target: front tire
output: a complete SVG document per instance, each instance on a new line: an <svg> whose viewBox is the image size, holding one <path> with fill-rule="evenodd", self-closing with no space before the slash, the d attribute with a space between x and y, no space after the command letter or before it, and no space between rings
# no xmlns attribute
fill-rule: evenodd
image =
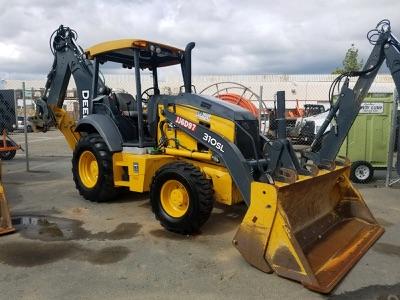
<svg viewBox="0 0 400 300"><path fill-rule="evenodd" d="M164 166L158 170L153 179L150 190L150 200L153 211L157 219L163 227L170 231L182 234L191 234L199 232L200 227L208 220L212 210L214 201L211 180L207 179L195 166L185 162L174 162Z"/></svg>
<svg viewBox="0 0 400 300"><path fill-rule="evenodd" d="M72 161L72 167L73 179L80 194L86 199L95 202L103 202L111 200L117 196L117 189L114 185L113 178L113 174L112 155L102 137L98 133L93 133L82 137L77 144L74 151Z"/></svg>
<svg viewBox="0 0 400 300"><path fill-rule="evenodd" d="M363 184L370 182L372 179L374 174L374 170L371 164L365 161L357 161L351 164L350 178L354 183L358 183Z"/></svg>

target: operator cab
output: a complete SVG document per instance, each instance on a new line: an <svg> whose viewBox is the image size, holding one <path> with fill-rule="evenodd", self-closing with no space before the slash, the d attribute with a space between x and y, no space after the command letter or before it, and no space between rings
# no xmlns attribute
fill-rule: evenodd
<svg viewBox="0 0 400 300"><path fill-rule="evenodd" d="M151 147L156 146L156 127L147 118L147 114L154 114L157 109L157 103L156 98L160 96L160 91L158 83L158 68L176 65L181 65L182 74L185 92L191 93L191 51L194 47L194 43L189 43L185 50L162 44L144 40L132 39L117 40L111 41L98 44L87 49L85 53L88 59L92 60L94 64L94 74L91 94L92 96L89 113L99 113L109 115L114 121L122 135L124 146L139 147ZM105 91L99 88L99 77L100 75L99 66L108 62L119 63L123 68L133 69L135 77L135 87L136 95L125 93ZM151 72L153 80L153 86L142 92L140 75L142 70L147 70Z"/></svg>

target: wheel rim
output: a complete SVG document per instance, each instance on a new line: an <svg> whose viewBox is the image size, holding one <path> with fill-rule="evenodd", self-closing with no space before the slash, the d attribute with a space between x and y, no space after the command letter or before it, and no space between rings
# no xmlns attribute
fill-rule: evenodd
<svg viewBox="0 0 400 300"><path fill-rule="evenodd" d="M80 155L79 160L78 166L79 172L79 176L82 183L86 188L92 188L96 185L98 178L99 174L99 170L98 165L96 158L92 152L87 150Z"/></svg>
<svg viewBox="0 0 400 300"><path fill-rule="evenodd" d="M189 205L189 195L184 185L180 182L176 180L167 180L163 185L161 189L160 196L161 204L165 212L172 217L177 218L181 217L187 212Z"/></svg>
<svg viewBox="0 0 400 300"><path fill-rule="evenodd" d="M363 165L359 165L355 170L355 176L360 180L366 180L370 175L370 170L367 166Z"/></svg>

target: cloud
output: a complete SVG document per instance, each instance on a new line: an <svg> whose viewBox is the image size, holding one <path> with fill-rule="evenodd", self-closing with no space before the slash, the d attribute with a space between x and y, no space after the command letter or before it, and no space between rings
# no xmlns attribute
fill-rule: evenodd
<svg viewBox="0 0 400 300"><path fill-rule="evenodd" d="M16 61L21 57L22 51L17 45L12 44L8 44L0 42L0 59L8 60L16 62L14 61Z"/></svg>
<svg viewBox="0 0 400 300"><path fill-rule="evenodd" d="M178 0L165 1L159 0L126 1L122 0L79 1L35 0L28 1L18 0L0 0L0 77L15 78L25 78L40 77L46 74L52 63L52 57L48 46L51 33L61 24L74 28L79 34L78 43L85 48L93 44L107 40L130 37L138 37L174 45L183 48L190 41L196 41L196 47L193 53L193 70L195 74L259 74L282 73L328 73L341 64L346 51L353 42L360 50L360 55L365 58L369 53L371 48L366 39L366 32L383 18L391 18L394 31L400 32L400 22L396 23L399 18L400 2L387 0L378 1L366 0L347 1L343 0L265 1L216 0L212 1Z"/></svg>

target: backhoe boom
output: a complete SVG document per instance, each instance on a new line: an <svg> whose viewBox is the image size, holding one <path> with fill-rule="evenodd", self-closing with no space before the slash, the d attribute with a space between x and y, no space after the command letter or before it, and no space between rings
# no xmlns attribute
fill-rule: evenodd
<svg viewBox="0 0 400 300"><path fill-rule="evenodd" d="M330 98L332 105L329 114L319 130L311 146L311 152L306 153L306 157L311 160L316 164L321 164L328 161L330 162L334 161L347 135L359 112L362 102L367 94L380 68L385 60L393 78L397 91L400 87L400 46L399 42L391 32L389 21L384 20L377 24L377 28L369 32L369 40L374 46L370 55L362 71L351 72L340 75L334 82L331 88L331 93ZM337 99L333 104L333 90L344 78L345 80ZM353 88L349 88L349 77L359 76ZM326 132L329 124L332 124L331 129ZM376 40L372 39L377 36Z"/></svg>

